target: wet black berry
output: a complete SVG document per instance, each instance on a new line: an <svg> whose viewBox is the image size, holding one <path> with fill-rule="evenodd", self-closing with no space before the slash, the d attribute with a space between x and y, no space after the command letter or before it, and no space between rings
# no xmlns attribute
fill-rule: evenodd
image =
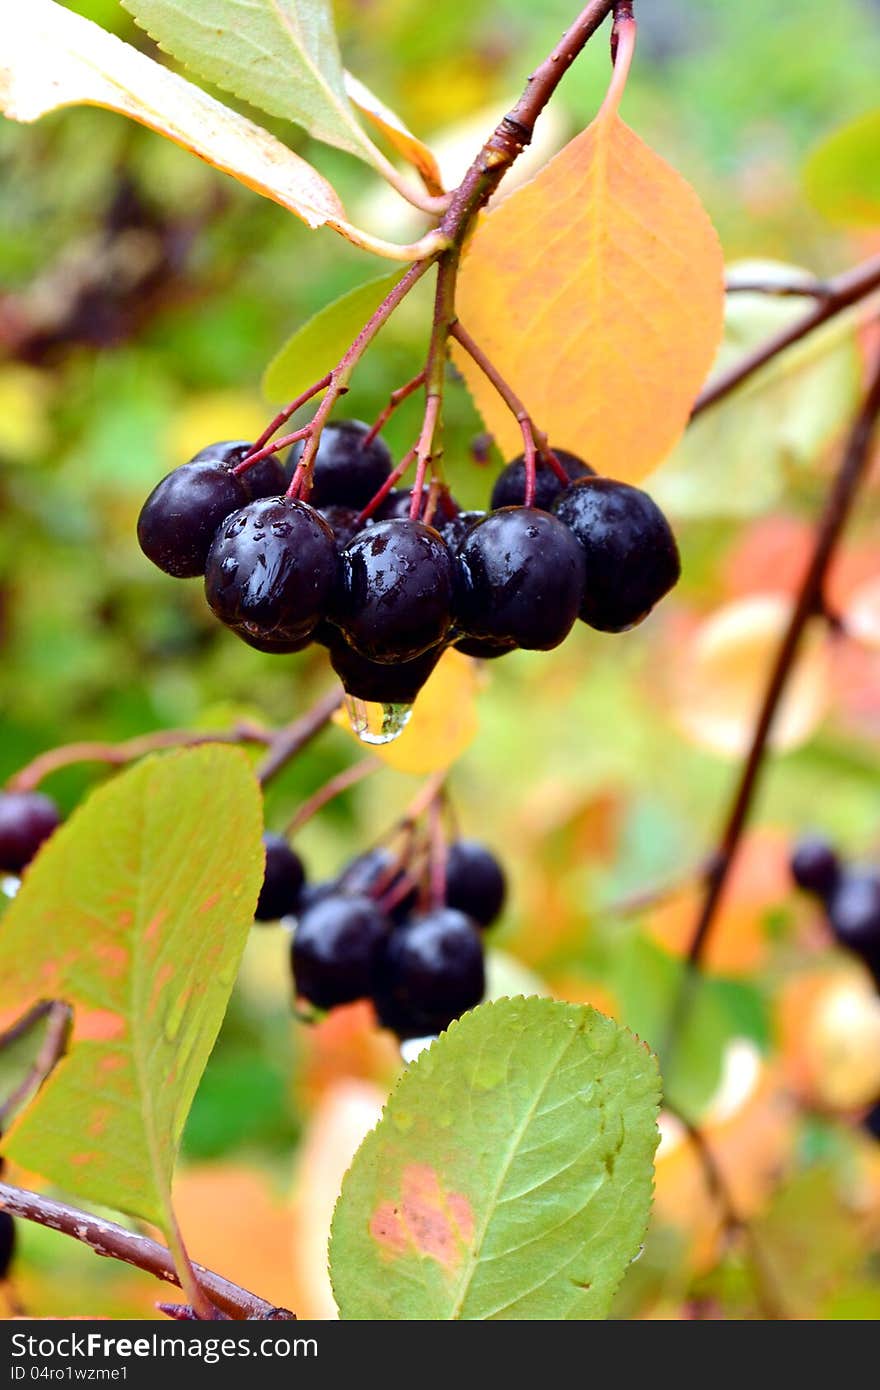
<svg viewBox="0 0 880 1390"><path fill-rule="evenodd" d="M376 662L403 662L413 660L442 642L450 629L453 582L452 557L438 532L418 521L393 520L379 523L359 534L343 553L340 597L333 615L350 643L364 656Z"/></svg>
<svg viewBox="0 0 880 1390"><path fill-rule="evenodd" d="M459 651L475 659L486 660L496 659L516 650L516 643L511 641L498 641L484 638L462 637L454 642L454 647Z"/></svg>
<svg viewBox="0 0 880 1390"><path fill-rule="evenodd" d="M506 879L500 864L488 848L473 840L459 840L450 845L446 860L446 878L445 897L447 905L465 914L481 926L489 926L500 915L506 895Z"/></svg>
<svg viewBox="0 0 880 1390"><path fill-rule="evenodd" d="M493 510L506 506L524 505L526 482L525 457L521 454L505 466L497 477L492 490L490 506ZM548 511L565 486L552 468L538 457L536 461L536 481L534 507ZM594 470L577 456L562 450L555 449L554 453L570 480L585 476L594 476Z"/></svg>
<svg viewBox="0 0 880 1390"><path fill-rule="evenodd" d="M460 511L455 515L438 523L438 528L449 549L454 553L474 525L486 516L486 512L477 510Z"/></svg>
<svg viewBox="0 0 880 1390"><path fill-rule="evenodd" d="M483 950L478 927L461 912L445 907L410 919L392 932L381 955L375 1001L380 1021L403 1038L425 1036L439 1032L461 1013L481 1002L485 986Z"/></svg>
<svg viewBox="0 0 880 1390"><path fill-rule="evenodd" d="M292 963L296 993L320 1008L329 1008L371 995L374 986L378 956L390 929L388 918L371 898L364 896L334 896L319 901L302 914L295 930L292 948Z"/></svg>
<svg viewBox="0 0 880 1390"><path fill-rule="evenodd" d="M379 505L373 515L375 521L409 518L412 498L410 489L399 488L391 490Z"/></svg>
<svg viewBox="0 0 880 1390"><path fill-rule="evenodd" d="M54 801L43 793L8 791L0 794L0 872L18 874L27 866L41 845L60 824L60 814Z"/></svg>
<svg viewBox="0 0 880 1390"><path fill-rule="evenodd" d="M5 1280L8 1276L11 1264L14 1257L16 1244L16 1230L14 1220L10 1213L4 1210L0 1214L0 1280Z"/></svg>
<svg viewBox="0 0 880 1390"><path fill-rule="evenodd" d="M261 636L251 632L245 627L231 626L230 630L249 646L263 653L278 655L297 653L307 648L313 642L313 635L309 634L302 638L292 639L281 637Z"/></svg>
<svg viewBox="0 0 880 1390"><path fill-rule="evenodd" d="M871 1137L880 1142L880 1102L878 1102L868 1113L864 1118L863 1123L865 1129Z"/></svg>
<svg viewBox="0 0 880 1390"><path fill-rule="evenodd" d="M825 898L836 886L840 871L838 856L828 841L819 836L804 836L796 845L790 861L791 874L796 884L805 891Z"/></svg>
<svg viewBox="0 0 880 1390"><path fill-rule="evenodd" d="M332 667L339 677L347 694L363 701L384 704L412 704L433 671L444 647L438 646L412 660L395 664L373 662L362 656L337 632L334 640L327 644Z"/></svg>
<svg viewBox="0 0 880 1390"><path fill-rule="evenodd" d="M295 915L299 911L301 894L306 879L302 862L299 856L282 836L268 832L263 837L265 852L265 863L264 878L255 913L256 921L275 921L285 916Z"/></svg>
<svg viewBox="0 0 880 1390"><path fill-rule="evenodd" d="M363 440L370 428L367 424L352 419L329 423L322 432L314 464L313 483L309 499L314 506L321 507L331 504L340 504L360 509L367 504L388 478L392 465L391 455L385 442L378 436L364 449ZM305 445L298 443L291 451L291 460L297 462Z"/></svg>
<svg viewBox="0 0 880 1390"><path fill-rule="evenodd" d="M404 872L399 860L387 849L380 846L368 851L354 860L344 869L337 882L339 891L343 893L363 894L371 897L385 899L390 897L397 900L384 910L396 921L404 920L414 909L418 899L418 885L405 883Z"/></svg>
<svg viewBox="0 0 880 1390"><path fill-rule="evenodd" d="M512 644L528 649L549 650L560 644L571 629L582 601L584 578L583 550L567 527L549 513L525 507L506 507L485 517L468 532L457 553L456 619L464 636Z"/></svg>
<svg viewBox="0 0 880 1390"><path fill-rule="evenodd" d="M204 573L207 556L217 530L226 518L247 502L247 493L240 479L233 475L222 461L189 462L174 470L157 484L142 507L137 524L138 541L144 553L158 568L175 577L194 577Z"/></svg>
<svg viewBox="0 0 880 1390"><path fill-rule="evenodd" d="M647 493L630 485L603 478L589 478L577 480L557 498L553 510L579 540L586 559L584 594L579 617L591 626L603 631L621 632L639 623L676 583L681 571L676 541L664 515Z"/></svg>
<svg viewBox="0 0 880 1390"><path fill-rule="evenodd" d="M827 899L828 918L834 935L841 944L861 957L874 969L880 962L880 872L869 869L846 869L841 873L837 884Z"/></svg>
<svg viewBox="0 0 880 1390"><path fill-rule="evenodd" d="M206 564L205 587L208 603L220 621L263 640L296 641L311 633L331 600L337 580L339 559L331 529L313 508L302 502L284 498L265 498L251 503L229 516L216 534Z"/></svg>
<svg viewBox="0 0 880 1390"><path fill-rule="evenodd" d="M359 510L353 507L349 507L338 504L331 504L319 509L319 513L329 526L333 532L338 550L343 550L354 538L362 528L359 518Z"/></svg>
<svg viewBox="0 0 880 1390"><path fill-rule="evenodd" d="M266 496L279 496L285 492L288 482L286 470L276 455L270 455L237 475L248 500ZM222 441L208 446L199 452L190 462L221 462L231 471L241 462L253 446L249 441Z"/></svg>

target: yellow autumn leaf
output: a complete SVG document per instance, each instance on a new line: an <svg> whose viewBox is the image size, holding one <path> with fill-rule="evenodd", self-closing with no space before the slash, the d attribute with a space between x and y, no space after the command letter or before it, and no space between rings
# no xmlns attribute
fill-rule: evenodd
<svg viewBox="0 0 880 1390"><path fill-rule="evenodd" d="M352 103L408 162L419 172L429 192L440 195L443 191L443 184L437 160L431 150L405 126L398 116L386 106L358 79L347 71L344 75L346 93Z"/></svg>
<svg viewBox="0 0 880 1390"><path fill-rule="evenodd" d="M4 4L0 12L0 108L10 119L31 123L47 113L69 105L88 104L109 108L153 129L258 192L290 210L313 228L345 217L344 208L330 184L307 163L262 128L98 26L50 0L29 0L23 5Z"/></svg>
<svg viewBox="0 0 880 1390"><path fill-rule="evenodd" d="M462 265L457 306L463 325L511 385L553 445L579 453L600 472L628 481L639 481L669 452L685 428L693 401L710 368L721 335L723 314L723 259L717 236L693 189L621 121L617 113L619 82L591 125L574 139L534 178L481 220ZM520 427L475 365L458 347L453 351L486 424L505 454L518 453L521 447Z"/></svg>
<svg viewBox="0 0 880 1390"><path fill-rule="evenodd" d="M452 648L444 654L416 701L408 724L394 741L372 747L371 751L388 766L400 772L421 776L446 768L456 761L472 743L478 731L476 700L479 684L478 668L472 660ZM352 732L347 716L341 711L333 717L339 725Z"/></svg>

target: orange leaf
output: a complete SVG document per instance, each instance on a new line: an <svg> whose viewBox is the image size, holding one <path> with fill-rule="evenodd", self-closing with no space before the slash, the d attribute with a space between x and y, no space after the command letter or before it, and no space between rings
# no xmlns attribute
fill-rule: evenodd
<svg viewBox="0 0 880 1390"><path fill-rule="evenodd" d="M618 118L615 100L607 101L590 127L574 139L530 182L485 216L475 233L459 279L458 309L463 323L556 445L579 453L601 472L631 481L643 478L670 450L684 429L693 400L708 372L721 335L723 307L723 259L717 237L693 189ZM456 357L487 426L506 454L518 453L522 439L516 422L472 361L456 348Z"/></svg>
<svg viewBox="0 0 880 1390"><path fill-rule="evenodd" d="M442 176L435 156L431 150L407 128L396 114L386 106L358 79L346 71L344 75L346 92L351 102L407 161L419 172L429 192L433 194L441 194L443 190Z"/></svg>

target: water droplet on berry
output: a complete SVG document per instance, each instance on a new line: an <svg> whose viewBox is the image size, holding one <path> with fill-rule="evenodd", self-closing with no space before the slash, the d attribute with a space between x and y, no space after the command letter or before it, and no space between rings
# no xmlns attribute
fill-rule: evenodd
<svg viewBox="0 0 880 1390"><path fill-rule="evenodd" d="M7 898L11 899L16 896L20 887L21 881L17 876L11 875L5 875L0 880L0 890Z"/></svg>
<svg viewBox="0 0 880 1390"><path fill-rule="evenodd" d="M413 704L397 703L383 704L362 700L346 694L344 705L352 730L360 741L369 745L384 745L398 738L410 720Z"/></svg>

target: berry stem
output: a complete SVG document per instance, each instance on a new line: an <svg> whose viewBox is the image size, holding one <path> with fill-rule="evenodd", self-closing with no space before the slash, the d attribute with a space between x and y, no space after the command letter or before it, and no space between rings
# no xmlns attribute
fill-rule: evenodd
<svg viewBox="0 0 880 1390"><path fill-rule="evenodd" d="M825 282L825 291L819 302L791 325L769 339L735 365L720 374L706 386L697 399L691 413L692 419L724 398L746 381L765 364L842 312L865 299L880 288L880 254Z"/></svg>
<svg viewBox="0 0 880 1390"><path fill-rule="evenodd" d="M270 456L290 445L308 437L311 431L311 426L307 425L287 435L267 443L260 449L247 455L243 460L232 469L234 475L240 475L265 458Z"/></svg>
<svg viewBox="0 0 880 1390"><path fill-rule="evenodd" d="M404 456L400 463L396 466L380 488L358 515L357 523L360 527L376 510L404 475L416 456L416 446L413 446Z"/></svg>
<svg viewBox="0 0 880 1390"><path fill-rule="evenodd" d="M111 1258L136 1267L163 1281L182 1287L170 1251L156 1242L99 1216L81 1211L46 1196L0 1182L0 1208L15 1216L55 1230L80 1241L100 1256ZM270 1320L294 1317L286 1310L280 1309L219 1275L199 1265L194 1265L201 1288L222 1311L239 1320Z"/></svg>
<svg viewBox="0 0 880 1390"><path fill-rule="evenodd" d="M283 408L273 419L252 446L252 454L260 450L277 430L299 409L317 394L329 386L332 375L328 373L317 382Z"/></svg>
<svg viewBox="0 0 880 1390"><path fill-rule="evenodd" d="M880 411L880 357L876 359L864 399L852 426L837 473L833 479L817 526L812 552L789 622L770 670L750 747L705 878L705 891L690 943L685 974L672 1012L665 1055L668 1068L669 1054L677 1043L690 1008L695 982L717 918L719 906L751 811L766 758L768 738L809 621L822 611L822 592L828 572L860 486L869 470L872 440Z"/></svg>
<svg viewBox="0 0 880 1390"><path fill-rule="evenodd" d="M441 394L428 394L422 428L416 448L416 473L411 495L410 520L417 520L421 511L426 473L432 457L433 442L442 403Z"/></svg>
<svg viewBox="0 0 880 1390"><path fill-rule="evenodd" d="M379 415L362 442L362 447L367 448L382 430L397 408L412 394L424 384L426 372L423 368L418 374L405 384L391 393L388 404Z"/></svg>
<svg viewBox="0 0 880 1390"><path fill-rule="evenodd" d="M298 719L278 732L273 738L267 755L257 772L258 779L263 787L275 776L328 724L343 702L343 689L337 684L317 701L315 705Z"/></svg>
<svg viewBox="0 0 880 1390"><path fill-rule="evenodd" d="M316 814L339 795L350 789L383 766L380 759L373 757L367 757L351 765L329 780L301 805L290 819L284 831L286 837L291 838Z"/></svg>

